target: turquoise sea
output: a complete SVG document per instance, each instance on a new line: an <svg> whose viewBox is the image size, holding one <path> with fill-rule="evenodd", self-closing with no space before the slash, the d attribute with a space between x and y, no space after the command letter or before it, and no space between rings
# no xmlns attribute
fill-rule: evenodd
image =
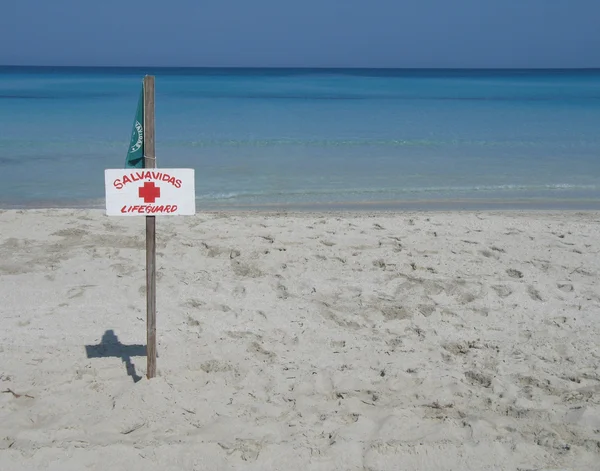
<svg viewBox="0 0 600 471"><path fill-rule="evenodd" d="M600 70L431 70L349 69L229 69L0 67L0 207L104 207L104 169L123 167L143 75L156 75L156 148L159 167L192 167L196 171L197 209L236 208L466 208L475 207L600 209Z"/></svg>

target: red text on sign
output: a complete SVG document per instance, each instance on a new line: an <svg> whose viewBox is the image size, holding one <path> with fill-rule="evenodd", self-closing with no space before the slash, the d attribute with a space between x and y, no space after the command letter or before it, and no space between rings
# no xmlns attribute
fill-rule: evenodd
<svg viewBox="0 0 600 471"><path fill-rule="evenodd" d="M158 206L150 205L126 205L122 207L120 212L124 214L130 213L147 214L166 214L173 213L177 211L178 207L177 205L162 205Z"/></svg>
<svg viewBox="0 0 600 471"><path fill-rule="evenodd" d="M125 175L121 178L115 179L113 183L114 187L119 190L121 189L129 183L145 180L152 180L170 183L176 188L181 188L182 182L181 180L162 172L152 171L138 171Z"/></svg>

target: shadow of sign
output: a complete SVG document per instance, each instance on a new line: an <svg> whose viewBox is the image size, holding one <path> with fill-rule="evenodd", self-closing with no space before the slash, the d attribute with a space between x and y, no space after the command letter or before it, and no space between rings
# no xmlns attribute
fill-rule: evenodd
<svg viewBox="0 0 600 471"><path fill-rule="evenodd" d="M138 381L142 378L136 374L135 365L131 362L131 357L138 356L146 356L146 346L137 344L131 345L122 344L118 339L113 330L107 330L102 337L101 342L96 345L85 345L87 358L100 358L115 357L120 358L125 363L127 374L132 377L134 382Z"/></svg>

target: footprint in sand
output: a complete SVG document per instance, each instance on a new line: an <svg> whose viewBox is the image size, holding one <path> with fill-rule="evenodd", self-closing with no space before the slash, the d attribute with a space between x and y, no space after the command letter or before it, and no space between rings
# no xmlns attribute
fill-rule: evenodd
<svg viewBox="0 0 600 471"><path fill-rule="evenodd" d="M185 322L187 326L186 330L191 330L197 333L197 334L201 334L203 332L203 328L201 326L201 322L191 316L188 315L186 320Z"/></svg>
<svg viewBox="0 0 600 471"><path fill-rule="evenodd" d="M489 388L492 383L492 378L489 376L479 372L475 371L466 371L465 376L470 383L474 385L479 385L485 388Z"/></svg>
<svg viewBox="0 0 600 471"><path fill-rule="evenodd" d="M241 262L235 258L232 262L232 267L233 271L237 276L254 278L259 277L263 274L260 269L253 265Z"/></svg>
<svg viewBox="0 0 600 471"><path fill-rule="evenodd" d="M87 289L96 286L94 285L83 285L76 287L72 288L67 292L67 296L71 299L77 298L83 296L83 295Z"/></svg>
<svg viewBox="0 0 600 471"><path fill-rule="evenodd" d="M557 286L558 289L564 292L572 292L574 289L573 285L570 283L558 283Z"/></svg>
<svg viewBox="0 0 600 471"><path fill-rule="evenodd" d="M400 320L407 319L412 317L412 313L403 306L388 306L380 308L385 319L390 321L393 320Z"/></svg>
<svg viewBox="0 0 600 471"><path fill-rule="evenodd" d="M499 260L499 255L489 250L481 250L480 253L483 256L487 258L492 258L498 260Z"/></svg>
<svg viewBox="0 0 600 471"><path fill-rule="evenodd" d="M183 307L185 307L193 309L198 309L202 307L206 304L205 302L194 298L189 298L183 305Z"/></svg>
<svg viewBox="0 0 600 471"><path fill-rule="evenodd" d="M520 279L524 276L522 272L518 270L510 268L506 270L507 275L512 278Z"/></svg>
<svg viewBox="0 0 600 471"><path fill-rule="evenodd" d="M510 287L503 285L496 285L492 286L492 288L496 293L499 297L503 298L507 297L512 294L513 291L512 291Z"/></svg>
<svg viewBox="0 0 600 471"><path fill-rule="evenodd" d="M247 350L251 353L257 354L261 359L269 361L273 361L277 355L273 352L266 350L259 342L253 341L249 346Z"/></svg>
<svg viewBox="0 0 600 471"><path fill-rule="evenodd" d="M136 270L136 269L137 268L132 265L128 265L124 263L115 263L117 264L112 264L110 267L116 272L118 276L129 276L133 274Z"/></svg>
<svg viewBox="0 0 600 471"><path fill-rule="evenodd" d="M277 294L277 298L282 299L286 299L289 297L289 293L287 288L284 284L278 283L276 288Z"/></svg>
<svg viewBox="0 0 600 471"><path fill-rule="evenodd" d="M232 365L227 362L216 360L210 360L203 363L199 368L206 373L211 373L226 372L233 371L236 369Z"/></svg>
<svg viewBox="0 0 600 471"><path fill-rule="evenodd" d="M530 285L527 289L528 293L531 298L532 299L536 301L543 301L543 299L540 293L537 289Z"/></svg>
<svg viewBox="0 0 600 471"><path fill-rule="evenodd" d="M429 317L430 315L434 313L436 308L435 305L419 305L418 307L418 311L425 317Z"/></svg>
<svg viewBox="0 0 600 471"><path fill-rule="evenodd" d="M80 239L85 236L90 234L89 232L78 228L72 228L68 229L63 229L53 233L50 235L62 237L69 239Z"/></svg>

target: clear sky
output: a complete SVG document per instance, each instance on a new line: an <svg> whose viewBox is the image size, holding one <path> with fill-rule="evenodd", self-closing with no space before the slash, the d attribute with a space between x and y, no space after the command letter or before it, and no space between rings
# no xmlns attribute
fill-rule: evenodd
<svg viewBox="0 0 600 471"><path fill-rule="evenodd" d="M600 0L145 0L0 0L0 64L27 65L212 66L378 67L600 67Z"/></svg>

